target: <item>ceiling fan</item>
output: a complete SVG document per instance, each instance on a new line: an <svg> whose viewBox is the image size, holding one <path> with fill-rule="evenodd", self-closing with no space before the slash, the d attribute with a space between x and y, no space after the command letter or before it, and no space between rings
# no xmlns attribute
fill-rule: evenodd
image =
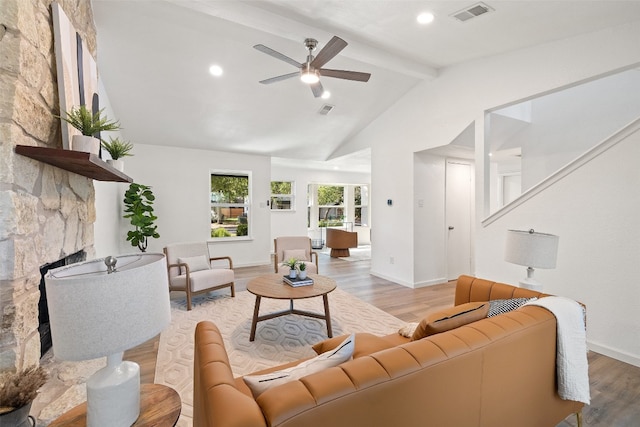
<svg viewBox="0 0 640 427"><path fill-rule="evenodd" d="M320 82L320 76L337 78L356 81L367 82L372 74L368 73L342 70L325 69L321 68L347 46L347 42L335 35L318 53L315 57L312 53L316 48L318 43L316 39L310 38L305 39L304 44L308 51L308 55L304 63L297 62L289 57L261 44L254 45L254 48L273 57L281 60L299 68L299 71L266 79L258 82L264 84L270 84L294 77L299 76L301 80L309 85L315 97L319 97L323 95L324 90Z"/></svg>

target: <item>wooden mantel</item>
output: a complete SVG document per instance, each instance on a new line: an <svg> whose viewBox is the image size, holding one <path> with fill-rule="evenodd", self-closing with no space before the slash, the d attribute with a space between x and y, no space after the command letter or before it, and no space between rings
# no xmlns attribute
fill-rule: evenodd
<svg viewBox="0 0 640 427"><path fill-rule="evenodd" d="M14 148L16 153L60 168L92 179L101 181L124 182L133 183L132 178L117 170L94 154L84 152L52 148L18 145Z"/></svg>

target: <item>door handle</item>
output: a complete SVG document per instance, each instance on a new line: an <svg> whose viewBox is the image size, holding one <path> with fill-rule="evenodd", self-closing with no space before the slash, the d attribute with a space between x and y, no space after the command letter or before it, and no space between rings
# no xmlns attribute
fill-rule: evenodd
<svg viewBox="0 0 640 427"><path fill-rule="evenodd" d="M454 227L452 226L448 226L448 230L454 230Z"/></svg>

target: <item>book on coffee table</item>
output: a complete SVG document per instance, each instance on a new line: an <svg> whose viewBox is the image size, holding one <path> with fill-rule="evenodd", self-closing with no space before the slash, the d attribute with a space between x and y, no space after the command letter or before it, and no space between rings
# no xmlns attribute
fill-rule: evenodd
<svg viewBox="0 0 640 427"><path fill-rule="evenodd" d="M291 278L288 276L283 276L283 278L284 282L293 287L295 287L313 285L314 281L310 278L301 279L297 277L295 278Z"/></svg>

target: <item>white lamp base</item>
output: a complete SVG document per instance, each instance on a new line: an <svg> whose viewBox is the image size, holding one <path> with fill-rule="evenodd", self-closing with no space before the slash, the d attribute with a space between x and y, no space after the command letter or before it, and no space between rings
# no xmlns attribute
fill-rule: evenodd
<svg viewBox="0 0 640 427"><path fill-rule="evenodd" d="M542 292L542 284L533 278L534 270L532 267L527 267L527 276L524 280L519 281L520 287L528 289L539 292Z"/></svg>
<svg viewBox="0 0 640 427"><path fill-rule="evenodd" d="M87 427L130 427L138 418L140 410L140 372L138 364L128 361L122 361L123 353L107 356L107 366L90 377L87 382Z"/></svg>

